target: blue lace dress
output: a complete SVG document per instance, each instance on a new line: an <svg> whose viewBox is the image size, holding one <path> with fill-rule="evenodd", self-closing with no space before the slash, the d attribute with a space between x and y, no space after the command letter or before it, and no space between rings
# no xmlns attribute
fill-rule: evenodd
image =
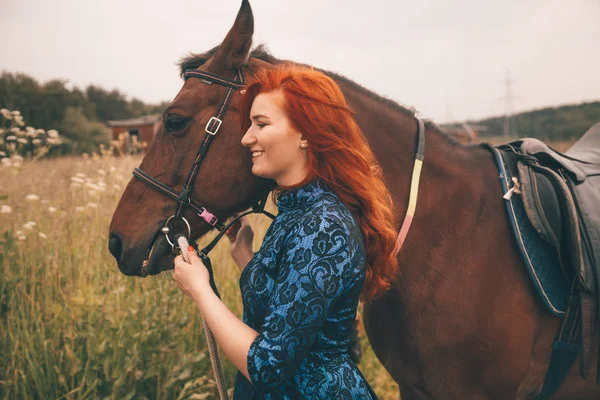
<svg viewBox="0 0 600 400"><path fill-rule="evenodd" d="M247 361L251 383L238 372L234 394L234 400L262 399L377 399L374 393L348 354L349 338L355 319L359 297L365 278L365 251L361 231L351 213L326 184L318 179L300 188L282 193L278 199L278 215L267 231L262 246L242 272L240 282L244 308L243 321L260 334L250 346Z"/></svg>

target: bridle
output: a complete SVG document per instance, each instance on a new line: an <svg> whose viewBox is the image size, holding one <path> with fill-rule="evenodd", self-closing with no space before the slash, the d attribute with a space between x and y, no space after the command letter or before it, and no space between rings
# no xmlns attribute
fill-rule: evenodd
<svg viewBox="0 0 600 400"><path fill-rule="evenodd" d="M197 252L202 260L208 259L208 254L231 226L243 216L253 213L262 213L274 220L274 215L264 210L268 193L249 210L242 213L225 225L219 222L218 218L204 207L194 201L190 197L199 169L213 139L220 129L225 114L235 91L246 88L242 67L236 69L234 80L230 80L210 72L194 70L188 70L184 72L184 79L197 78L208 85L217 84L227 88L226 93L218 108L216 115L210 118L205 127L205 135L199 148L194 162L180 193L138 168L133 169L134 176L177 202L177 206L175 214L167 219L161 232L165 234L166 239L172 247L173 252L177 253L177 234L171 241L169 223L173 220L183 220L187 228L187 239L191 239L191 228L189 223L183 216L186 207L190 207L196 214L210 225L219 231L216 237L206 246ZM197 249L193 240L192 245Z"/></svg>
<svg viewBox="0 0 600 400"><path fill-rule="evenodd" d="M161 230L165 235L168 242L172 247L173 252L177 253L177 235L172 242L170 235L169 223L174 219L182 219L186 225L188 232L188 240L191 236L191 226L183 216L186 206L192 208L198 216L219 231L216 237L206 246L201 250L196 249L195 242L191 242L201 259L209 263L208 254L232 225L242 217L252 213L262 213L275 220L274 215L264 210L268 193L249 210L238 215L226 225L219 223L218 218L204 207L193 201L189 196L200 167L212 140L217 133L220 127L235 90L240 90L246 87L242 66L236 70L234 79L230 80L210 72L194 70L188 70L184 72L184 79L191 78L198 78L203 82L210 85L218 84L227 88L226 93L218 108L217 114L210 118L205 128L205 136L198 150L196 158L180 193L177 192L138 168L134 168L133 175L162 193L177 201L177 208L175 214L167 219L165 225ZM421 172L424 157L425 135L425 129L424 122L416 116L417 126L417 148L411 182L408 209L400 230L393 253L395 257L404 243L415 213ZM212 279L212 270L211 275L211 285L218 295Z"/></svg>
<svg viewBox="0 0 600 400"><path fill-rule="evenodd" d="M205 208L191 199L190 194L202 162L214 137L220 129L222 122L235 90L240 90L246 87L241 66L236 71L234 79L230 80L206 71L188 70L184 72L184 80L191 77L200 79L208 85L217 84L227 87L225 96L218 108L217 114L210 118L205 128L205 135L199 148L194 162L180 193L159 181L138 168L133 171L134 176L177 202L177 206L175 214L167 219L161 231L172 248L173 252L178 253L178 247L174 244L180 242L182 256L188 261L185 246L188 242L179 234L175 235L172 242L170 235L169 222L180 219L186 224L188 232L188 241L191 237L191 228L189 223L183 216L186 207L192 208L196 214L210 225L219 231L216 237L202 250L198 250L196 243L192 241L192 245L208 270L211 287L215 294L220 297L214 281L214 275L208 254L232 225L242 217L251 213L262 213L275 220L274 215L264 210L268 193L249 210L239 215L226 225L221 224L216 216ZM424 154L424 137L425 129L423 121L417 117L417 150L411 183L410 198L407 212L400 231L393 254L396 255L402 246L411 224L415 210L421 170ZM203 319L204 327L220 399L228 399L225 380L216 346L216 342L208 325Z"/></svg>

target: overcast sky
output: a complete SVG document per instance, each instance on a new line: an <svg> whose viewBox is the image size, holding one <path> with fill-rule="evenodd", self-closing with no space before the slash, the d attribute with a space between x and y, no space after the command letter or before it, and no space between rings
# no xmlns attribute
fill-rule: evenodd
<svg viewBox="0 0 600 400"><path fill-rule="evenodd" d="M512 80L512 109L516 111L575 102L600 100L600 0L410 0L301 0L251 0L255 21L254 44L265 43L276 57L310 64L342 74L379 93L418 110L439 123L503 114L505 110L506 80L508 72ZM130 96L153 103L174 98L181 85L176 62L188 52L202 52L221 42L233 22L241 1L226 0L198 1L106 0L0 0L0 70L26 73L42 81L61 77L81 88L93 83L108 89L116 88Z"/></svg>

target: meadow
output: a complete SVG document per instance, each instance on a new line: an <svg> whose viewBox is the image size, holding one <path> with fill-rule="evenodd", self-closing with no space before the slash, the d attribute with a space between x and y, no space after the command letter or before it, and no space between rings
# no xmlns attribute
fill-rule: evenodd
<svg viewBox="0 0 600 400"><path fill-rule="evenodd" d="M0 167L0 353L0 399L217 399L199 313L191 301L181 293L168 272L144 279L127 277L121 274L107 248L108 227L115 207L140 157L75 157L27 162L17 168ZM241 316L242 310L238 283L239 271L229 255L229 243L225 238L211 254L217 282L223 299L232 310ZM398 388L374 356L362 329L360 333L363 355L360 368L381 399L398 399ZM257 250L271 220L263 216L250 216L256 234L254 246ZM223 357L228 386L233 387L235 368ZM214 235L209 235L198 243L204 243Z"/></svg>
<svg viewBox="0 0 600 400"><path fill-rule="evenodd" d="M141 156L95 157L73 157L24 163L15 167L0 167L0 344L0 399L216 399L216 390L208 357L199 313L193 304L179 290L168 272L145 279L127 277L121 274L107 248L108 227L114 210L134 168L141 160ZM242 312L238 281L240 272L230 257L228 241L224 238L211 254L217 283L225 302L239 316ZM398 399L398 387L376 358L361 327L359 331L363 354L359 367L381 400ZM258 249L271 220L263 216L250 216L255 232L254 249ZM223 357L228 386L233 387L235 368ZM565 150L571 142L552 143L558 150ZM210 234L198 243L205 243L214 236ZM495 144L503 142L502 138L489 140ZM274 212L274 204L267 207Z"/></svg>

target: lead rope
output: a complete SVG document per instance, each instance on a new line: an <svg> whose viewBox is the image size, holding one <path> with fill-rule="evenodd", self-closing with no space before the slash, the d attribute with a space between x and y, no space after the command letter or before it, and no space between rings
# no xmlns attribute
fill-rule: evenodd
<svg viewBox="0 0 600 400"><path fill-rule="evenodd" d="M217 387L220 400L228 400L227 387L216 342L211 330L201 313L201 318L207 344L210 359ZM189 244L187 240L184 236L179 236L177 240L181 253L182 257L186 262L191 264L188 253L188 248Z"/></svg>

